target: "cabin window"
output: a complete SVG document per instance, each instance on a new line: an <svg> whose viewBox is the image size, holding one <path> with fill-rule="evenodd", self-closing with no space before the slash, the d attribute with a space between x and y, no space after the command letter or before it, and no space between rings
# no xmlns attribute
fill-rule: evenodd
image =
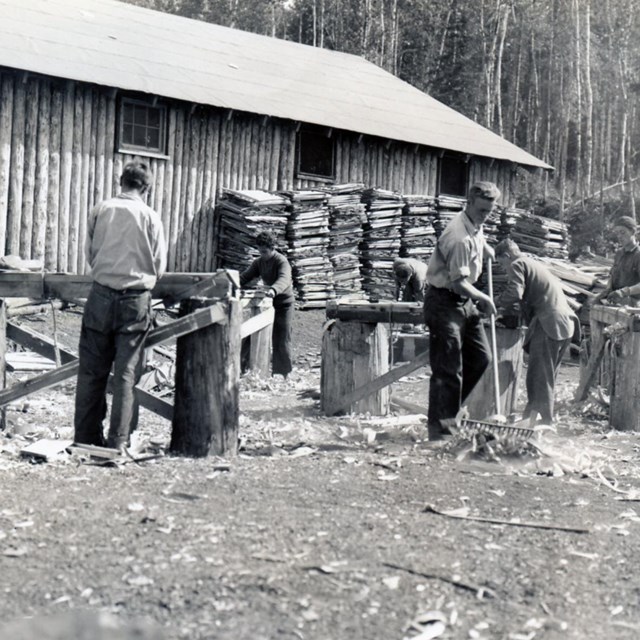
<svg viewBox="0 0 640 640"><path fill-rule="evenodd" d="M128 98L122 98L120 106L119 133L119 150L146 155L166 155L166 132L167 106Z"/></svg>
<svg viewBox="0 0 640 640"><path fill-rule="evenodd" d="M298 132L297 137L297 177L306 177L333 180L335 176L334 153L334 139L331 135L331 130L324 127L303 125Z"/></svg>
<svg viewBox="0 0 640 640"><path fill-rule="evenodd" d="M456 154L445 154L440 158L439 165L439 178L438 193L442 195L457 196L466 197L468 188L468 164L464 156Z"/></svg>

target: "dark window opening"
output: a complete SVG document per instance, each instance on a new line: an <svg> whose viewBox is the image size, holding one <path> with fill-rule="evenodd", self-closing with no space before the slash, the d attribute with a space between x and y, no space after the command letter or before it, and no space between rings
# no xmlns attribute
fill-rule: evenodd
<svg viewBox="0 0 640 640"><path fill-rule="evenodd" d="M468 164L462 156L447 154L440 158L439 167L439 184L438 193L444 195L466 197L468 186Z"/></svg>
<svg viewBox="0 0 640 640"><path fill-rule="evenodd" d="M119 148L123 151L130 151L138 153L166 154L166 133L167 107L163 105L155 105L139 100L123 98L120 105L119 134Z"/></svg>
<svg viewBox="0 0 640 640"><path fill-rule="evenodd" d="M304 126L299 130L297 137L297 175L335 179L334 154L334 139L327 135L327 129L322 127Z"/></svg>

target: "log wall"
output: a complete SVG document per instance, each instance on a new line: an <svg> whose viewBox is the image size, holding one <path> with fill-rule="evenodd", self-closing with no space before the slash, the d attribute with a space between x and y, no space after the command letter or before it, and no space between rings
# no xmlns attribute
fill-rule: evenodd
<svg viewBox="0 0 640 640"><path fill-rule="evenodd" d="M88 213L96 203L117 193L120 171L135 156L116 151L118 90L5 70L0 73L0 249L3 253L44 260L46 270L85 273L85 238ZM279 190L312 188L327 185L326 181L296 178L296 122L185 103L168 101L167 157L147 158L156 179L148 203L161 215L167 240L169 269L176 271L209 271L214 270L212 206L220 188ZM438 150L343 132L335 132L335 183L358 182L407 194L437 194ZM472 158L469 167L470 180L487 179L496 182L502 191L504 204L513 204L511 163Z"/></svg>

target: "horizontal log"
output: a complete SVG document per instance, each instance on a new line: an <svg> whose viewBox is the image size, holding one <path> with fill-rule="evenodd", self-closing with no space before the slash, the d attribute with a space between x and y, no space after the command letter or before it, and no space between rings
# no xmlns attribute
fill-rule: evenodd
<svg viewBox="0 0 640 640"><path fill-rule="evenodd" d="M88 275L63 274L4 271L0 273L0 298L21 297L38 299L57 298L64 300L87 298L93 279ZM220 270L210 274L194 273L167 273L161 277L152 292L153 298L158 299L169 298L175 301L188 297L205 293L207 297L220 298L232 295L236 286L237 272L230 270Z"/></svg>
<svg viewBox="0 0 640 640"><path fill-rule="evenodd" d="M352 321L381 323L424 324L423 307L422 302L393 302L389 301L373 303L364 301L342 302L329 300L326 307L326 315L328 319L337 319L345 321Z"/></svg>

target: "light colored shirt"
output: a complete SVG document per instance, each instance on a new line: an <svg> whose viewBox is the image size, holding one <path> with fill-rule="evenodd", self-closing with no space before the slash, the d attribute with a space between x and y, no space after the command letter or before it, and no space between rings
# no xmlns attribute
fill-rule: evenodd
<svg viewBox="0 0 640 640"><path fill-rule="evenodd" d="M128 289L152 289L166 268L166 247L161 219L155 211L145 204L138 195L127 193L122 193L117 196L96 205L89 216L87 233L86 256L90 266L93 280L103 285L117 290Z"/></svg>
<svg viewBox="0 0 640 640"><path fill-rule="evenodd" d="M466 277L471 284L475 283L481 274L485 242L482 226L477 227L465 213L461 211L446 227L439 239L429 262L427 274L427 282L434 287L450 289L452 282Z"/></svg>

